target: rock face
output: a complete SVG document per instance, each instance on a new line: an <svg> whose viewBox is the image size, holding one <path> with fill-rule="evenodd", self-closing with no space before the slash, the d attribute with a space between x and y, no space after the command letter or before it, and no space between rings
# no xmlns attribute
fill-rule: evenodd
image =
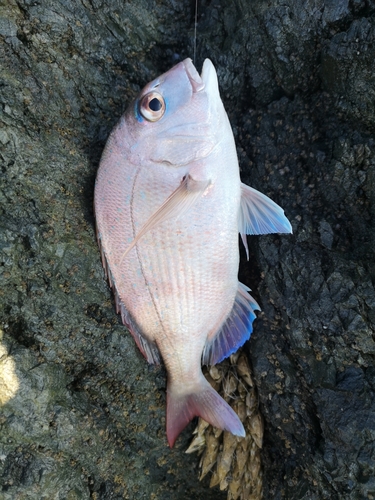
<svg viewBox="0 0 375 500"><path fill-rule="evenodd" d="M194 1L47 0L12 0L0 3L0 156L1 160L0 279L2 333L0 359L0 498L83 498L220 499L227 495L208 488L208 482L198 483L196 456L183 454L191 437L188 428L172 451L167 448L164 431L165 378L163 369L149 367L115 314L112 297L104 277L95 240L92 201L95 174L105 139L129 102L146 82L193 52ZM375 370L374 365L375 281L375 105L375 4L373 0L258 1L199 1L197 66L209 56L217 67L223 98L235 131L243 180L271 197L284 208L293 225L294 236L251 237L252 261L242 266L243 281L252 288L263 309L248 348L258 389L266 432L263 453L264 499L375 499Z"/></svg>

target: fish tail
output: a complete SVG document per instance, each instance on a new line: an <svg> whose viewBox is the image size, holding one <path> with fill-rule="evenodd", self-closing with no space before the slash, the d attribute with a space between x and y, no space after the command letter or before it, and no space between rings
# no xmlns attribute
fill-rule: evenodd
<svg viewBox="0 0 375 500"><path fill-rule="evenodd" d="M169 445L172 448L179 434L195 416L199 416L215 427L228 431L235 435L245 437L245 430L240 420L235 412L211 386L207 381L203 375L196 385L189 384L189 392L186 392L186 388L181 383L177 385L168 382L167 395L167 437Z"/></svg>

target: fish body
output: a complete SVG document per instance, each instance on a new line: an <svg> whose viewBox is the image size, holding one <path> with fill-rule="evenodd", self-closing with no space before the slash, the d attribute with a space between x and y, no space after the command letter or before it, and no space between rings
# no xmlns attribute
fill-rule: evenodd
<svg viewBox="0 0 375 500"><path fill-rule="evenodd" d="M171 447L180 432L194 416L199 415L213 425L241 436L246 433L236 414L208 383L202 373L200 364L215 364L234 352L249 338L258 305L237 278L239 260L238 233L244 234L263 234L269 232L291 232L291 227L281 208L265 196L241 183L233 133L219 94L216 72L212 62L206 59L200 76L188 58L146 86L112 131L102 156L95 186L95 209L98 239L104 266L115 294L117 308L147 360L158 364L163 358L168 374L167 401L167 437Z"/></svg>

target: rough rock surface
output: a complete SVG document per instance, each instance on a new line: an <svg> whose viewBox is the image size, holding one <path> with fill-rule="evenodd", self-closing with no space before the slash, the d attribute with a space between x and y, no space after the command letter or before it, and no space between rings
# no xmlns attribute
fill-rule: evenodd
<svg viewBox="0 0 375 500"><path fill-rule="evenodd" d="M194 2L169 0L1 0L0 5L0 201L0 315L2 323L0 362L0 499L85 498L218 499L227 496L197 481L197 457L184 454L192 426L183 433L174 450L167 449L164 429L165 371L147 366L114 311L112 297L104 277L95 240L92 201L95 174L106 137L128 103L146 82L192 52ZM241 268L244 282L252 288L263 309L248 347L265 422L264 467L264 499L375 499L375 343L374 339L375 305L375 140L375 2L371 0L276 0L199 1L197 65L209 56L217 67L223 98L235 131L243 179L281 204L293 224L294 236L251 237L252 261Z"/></svg>

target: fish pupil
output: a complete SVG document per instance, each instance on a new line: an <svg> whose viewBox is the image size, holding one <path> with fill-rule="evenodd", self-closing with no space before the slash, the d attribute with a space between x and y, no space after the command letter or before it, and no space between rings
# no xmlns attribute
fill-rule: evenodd
<svg viewBox="0 0 375 500"><path fill-rule="evenodd" d="M155 112L160 111L161 107L162 109L162 105L159 100L160 99L154 98L149 102L149 108L153 111Z"/></svg>

